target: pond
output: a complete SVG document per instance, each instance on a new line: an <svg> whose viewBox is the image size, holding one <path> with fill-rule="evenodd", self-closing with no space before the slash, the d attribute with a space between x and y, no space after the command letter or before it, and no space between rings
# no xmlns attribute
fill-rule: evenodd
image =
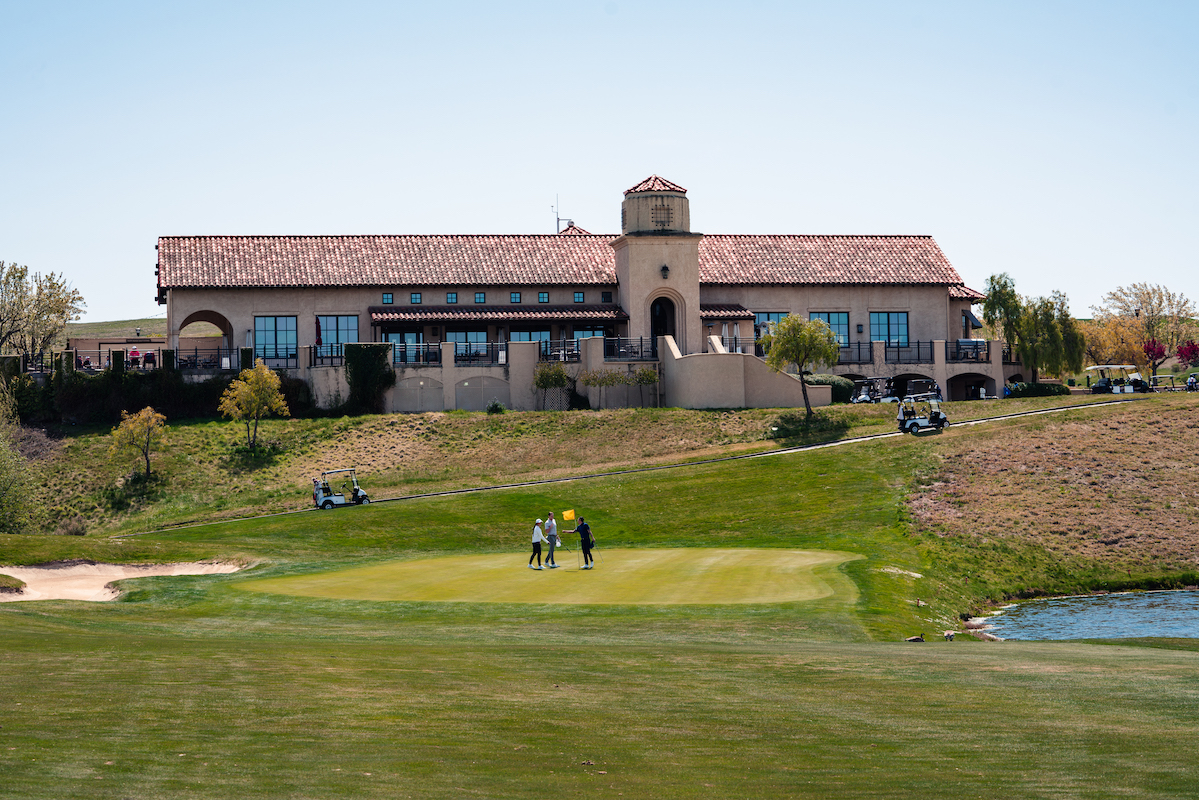
<svg viewBox="0 0 1199 800"><path fill-rule="evenodd" d="M1018 640L1037 640L1103 638L1158 637L1199 638L1199 590L1184 590L1141 592L1043 599L1022 603L986 620L991 633L1003 639Z"/></svg>

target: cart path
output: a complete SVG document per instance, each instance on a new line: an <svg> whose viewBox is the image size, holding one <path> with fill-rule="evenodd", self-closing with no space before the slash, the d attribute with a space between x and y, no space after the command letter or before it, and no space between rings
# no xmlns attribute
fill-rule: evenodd
<svg viewBox="0 0 1199 800"><path fill-rule="evenodd" d="M781 456L795 453L849 445L909 435L895 431L745 454L740 454L699 460L584 474L564 477L406 495L391 498L371 499L371 504L414 500L500 490L557 484L665 470L680 469L730 461ZM1060 413L1076 410L1100 407L1111 407L1143 399L1132 397L1054 408L1005 414L950 424L952 428L965 427L1023 417ZM311 508L206 522L118 535L110 538L118 539L155 533L163 533L200 527L314 512L321 509Z"/></svg>

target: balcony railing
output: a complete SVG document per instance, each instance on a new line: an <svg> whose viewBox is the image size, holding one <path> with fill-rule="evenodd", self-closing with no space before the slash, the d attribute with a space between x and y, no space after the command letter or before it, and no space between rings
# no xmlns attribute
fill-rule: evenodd
<svg viewBox="0 0 1199 800"><path fill-rule="evenodd" d="M1002 348L1002 355L1001 355L1003 364L1008 365L1018 365L1021 363L1017 355L1012 350L1009 346L1004 345Z"/></svg>
<svg viewBox="0 0 1199 800"><path fill-rule="evenodd" d="M342 344L338 343L337 344L315 345L310 350L310 362L309 366L336 366L344 364L344 349Z"/></svg>
<svg viewBox="0 0 1199 800"><path fill-rule="evenodd" d="M176 363L179 369L194 370L240 370L240 350L233 348L189 348L176 351Z"/></svg>
<svg viewBox="0 0 1199 800"><path fill-rule="evenodd" d="M933 341L912 341L905 345L894 345L888 342L885 346L885 363L933 363Z"/></svg>
<svg viewBox="0 0 1199 800"><path fill-rule="evenodd" d="M755 354L756 346L756 340L751 337L727 336L721 336L721 343L727 353L738 353Z"/></svg>
<svg viewBox="0 0 1199 800"><path fill-rule="evenodd" d="M539 354L539 361L557 361L576 362L580 360L579 340L571 339L542 341Z"/></svg>
<svg viewBox="0 0 1199 800"><path fill-rule="evenodd" d="M946 341L946 362L965 362L990 363L989 342L982 340L972 340L961 339L954 341Z"/></svg>
<svg viewBox="0 0 1199 800"><path fill-rule="evenodd" d="M657 361L656 337L639 337L637 338L605 338L604 343L604 357L606 361Z"/></svg>
<svg viewBox="0 0 1199 800"><path fill-rule="evenodd" d="M839 348L838 364L865 364L872 363L873 358L871 342L853 342Z"/></svg>
<svg viewBox="0 0 1199 800"><path fill-rule="evenodd" d="M407 366L430 365L441 365L441 360L440 344L420 343L408 343L394 342L393 347L393 364Z"/></svg>
<svg viewBox="0 0 1199 800"><path fill-rule="evenodd" d="M455 364L507 364L507 342L472 343L468 342L457 342L455 346Z"/></svg>
<svg viewBox="0 0 1199 800"><path fill-rule="evenodd" d="M299 367L298 348L294 344L290 345L256 345L254 349L255 360L262 359L267 367L289 369L295 369Z"/></svg>

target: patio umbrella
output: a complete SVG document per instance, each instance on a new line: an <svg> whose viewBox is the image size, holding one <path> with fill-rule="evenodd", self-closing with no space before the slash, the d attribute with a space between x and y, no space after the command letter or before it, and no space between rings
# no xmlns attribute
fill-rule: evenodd
<svg viewBox="0 0 1199 800"><path fill-rule="evenodd" d="M315 345L319 347L323 344L322 339L322 333L320 320L318 315L316 318L316 326Z"/></svg>

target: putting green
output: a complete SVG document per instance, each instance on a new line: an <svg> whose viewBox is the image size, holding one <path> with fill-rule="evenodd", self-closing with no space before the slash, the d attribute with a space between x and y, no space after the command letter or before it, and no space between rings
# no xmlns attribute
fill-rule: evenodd
<svg viewBox="0 0 1199 800"><path fill-rule="evenodd" d="M587 604L728 604L796 602L838 595L851 602L858 596L853 583L836 569L839 564L862 557L846 552L793 550L684 548L604 550L594 570L579 570L573 553L559 551L560 569L534 571L526 568L527 555L467 555L394 562L327 573L239 582L238 587L257 592L329 598L380 601L472 602Z"/></svg>

